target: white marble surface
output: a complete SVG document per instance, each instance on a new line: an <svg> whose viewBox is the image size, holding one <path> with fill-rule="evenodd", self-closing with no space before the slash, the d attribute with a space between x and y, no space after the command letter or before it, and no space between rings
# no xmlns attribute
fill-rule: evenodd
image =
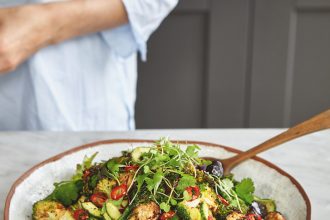
<svg viewBox="0 0 330 220"><path fill-rule="evenodd" d="M0 133L0 147L1 151L0 156L0 216L3 216L4 201L11 185L22 173L37 163L75 146L99 140L123 138L136 139L156 139L162 136L168 136L172 139L195 140L210 142L231 146L244 150L249 148L281 132L281 129L209 129L205 130L140 130L132 132L40 132L4 132ZM322 131L290 142L262 154L260 156L276 164L296 178L304 188L309 196L312 204L312 219L329 219L330 213L330 131Z"/></svg>

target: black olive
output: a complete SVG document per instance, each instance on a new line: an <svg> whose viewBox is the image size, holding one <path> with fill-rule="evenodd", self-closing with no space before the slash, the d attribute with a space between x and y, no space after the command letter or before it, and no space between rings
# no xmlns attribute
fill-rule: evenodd
<svg viewBox="0 0 330 220"><path fill-rule="evenodd" d="M268 213L267 210L266 206L258 202L255 201L251 204L249 212L252 213L259 215L264 219L267 214Z"/></svg>
<svg viewBox="0 0 330 220"><path fill-rule="evenodd" d="M213 161L212 164L208 165L206 168L206 172L207 172L212 175L219 177L222 177L223 175L223 167L221 162L219 161Z"/></svg>

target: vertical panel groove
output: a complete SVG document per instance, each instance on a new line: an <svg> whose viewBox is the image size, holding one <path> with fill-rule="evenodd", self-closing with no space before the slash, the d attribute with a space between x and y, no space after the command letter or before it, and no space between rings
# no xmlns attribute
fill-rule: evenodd
<svg viewBox="0 0 330 220"><path fill-rule="evenodd" d="M285 91L284 101L283 126L285 127L290 127L291 121L292 99L293 88L294 74L294 69L295 53L296 43L297 21L297 13L294 9L290 14L288 44L288 48L287 63L286 70Z"/></svg>
<svg viewBox="0 0 330 220"><path fill-rule="evenodd" d="M253 43L254 27L254 23L255 15L254 17L255 11L255 0L250 0L249 2L249 6L248 27L247 41L246 62L245 83L244 107L243 126L245 127L249 127L250 106L251 98L251 93L252 73L253 52Z"/></svg>
<svg viewBox="0 0 330 220"><path fill-rule="evenodd" d="M204 37L205 43L204 58L203 62L204 68L204 74L202 74L203 78L202 87L202 93L201 108L201 127L203 128L207 128L208 112L209 101L208 97L209 79L209 69L210 71L209 63L208 61L210 57L209 52L210 54L210 29L211 31L210 24L210 13L212 13L211 9L205 16L205 39Z"/></svg>

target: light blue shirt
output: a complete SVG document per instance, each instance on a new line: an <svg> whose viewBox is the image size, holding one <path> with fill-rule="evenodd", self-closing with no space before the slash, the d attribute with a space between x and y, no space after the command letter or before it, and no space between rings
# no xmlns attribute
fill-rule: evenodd
<svg viewBox="0 0 330 220"><path fill-rule="evenodd" d="M0 77L0 130L71 130L75 131L82 130L126 130L135 128L134 117L134 107L136 96L137 68L137 51L140 51L142 60L146 60L146 42L151 34L174 7L178 0L123 0L129 17L129 24L118 28L69 40L59 44L47 47L39 51L14 71ZM1 6L6 6L25 3L31 3L37 1L11 0L0 0Z"/></svg>

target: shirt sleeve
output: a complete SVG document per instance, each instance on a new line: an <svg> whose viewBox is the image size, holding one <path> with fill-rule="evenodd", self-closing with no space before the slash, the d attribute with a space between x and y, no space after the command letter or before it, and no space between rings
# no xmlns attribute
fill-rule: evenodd
<svg viewBox="0 0 330 220"><path fill-rule="evenodd" d="M123 58L127 57L134 53L138 50L141 54L141 58L144 62L146 60L147 46L147 41L152 33L155 31L163 20L177 4L179 0L122 0L127 12L129 20L129 24L122 26L118 27L114 29L101 32L102 36L112 50L118 55Z"/></svg>

